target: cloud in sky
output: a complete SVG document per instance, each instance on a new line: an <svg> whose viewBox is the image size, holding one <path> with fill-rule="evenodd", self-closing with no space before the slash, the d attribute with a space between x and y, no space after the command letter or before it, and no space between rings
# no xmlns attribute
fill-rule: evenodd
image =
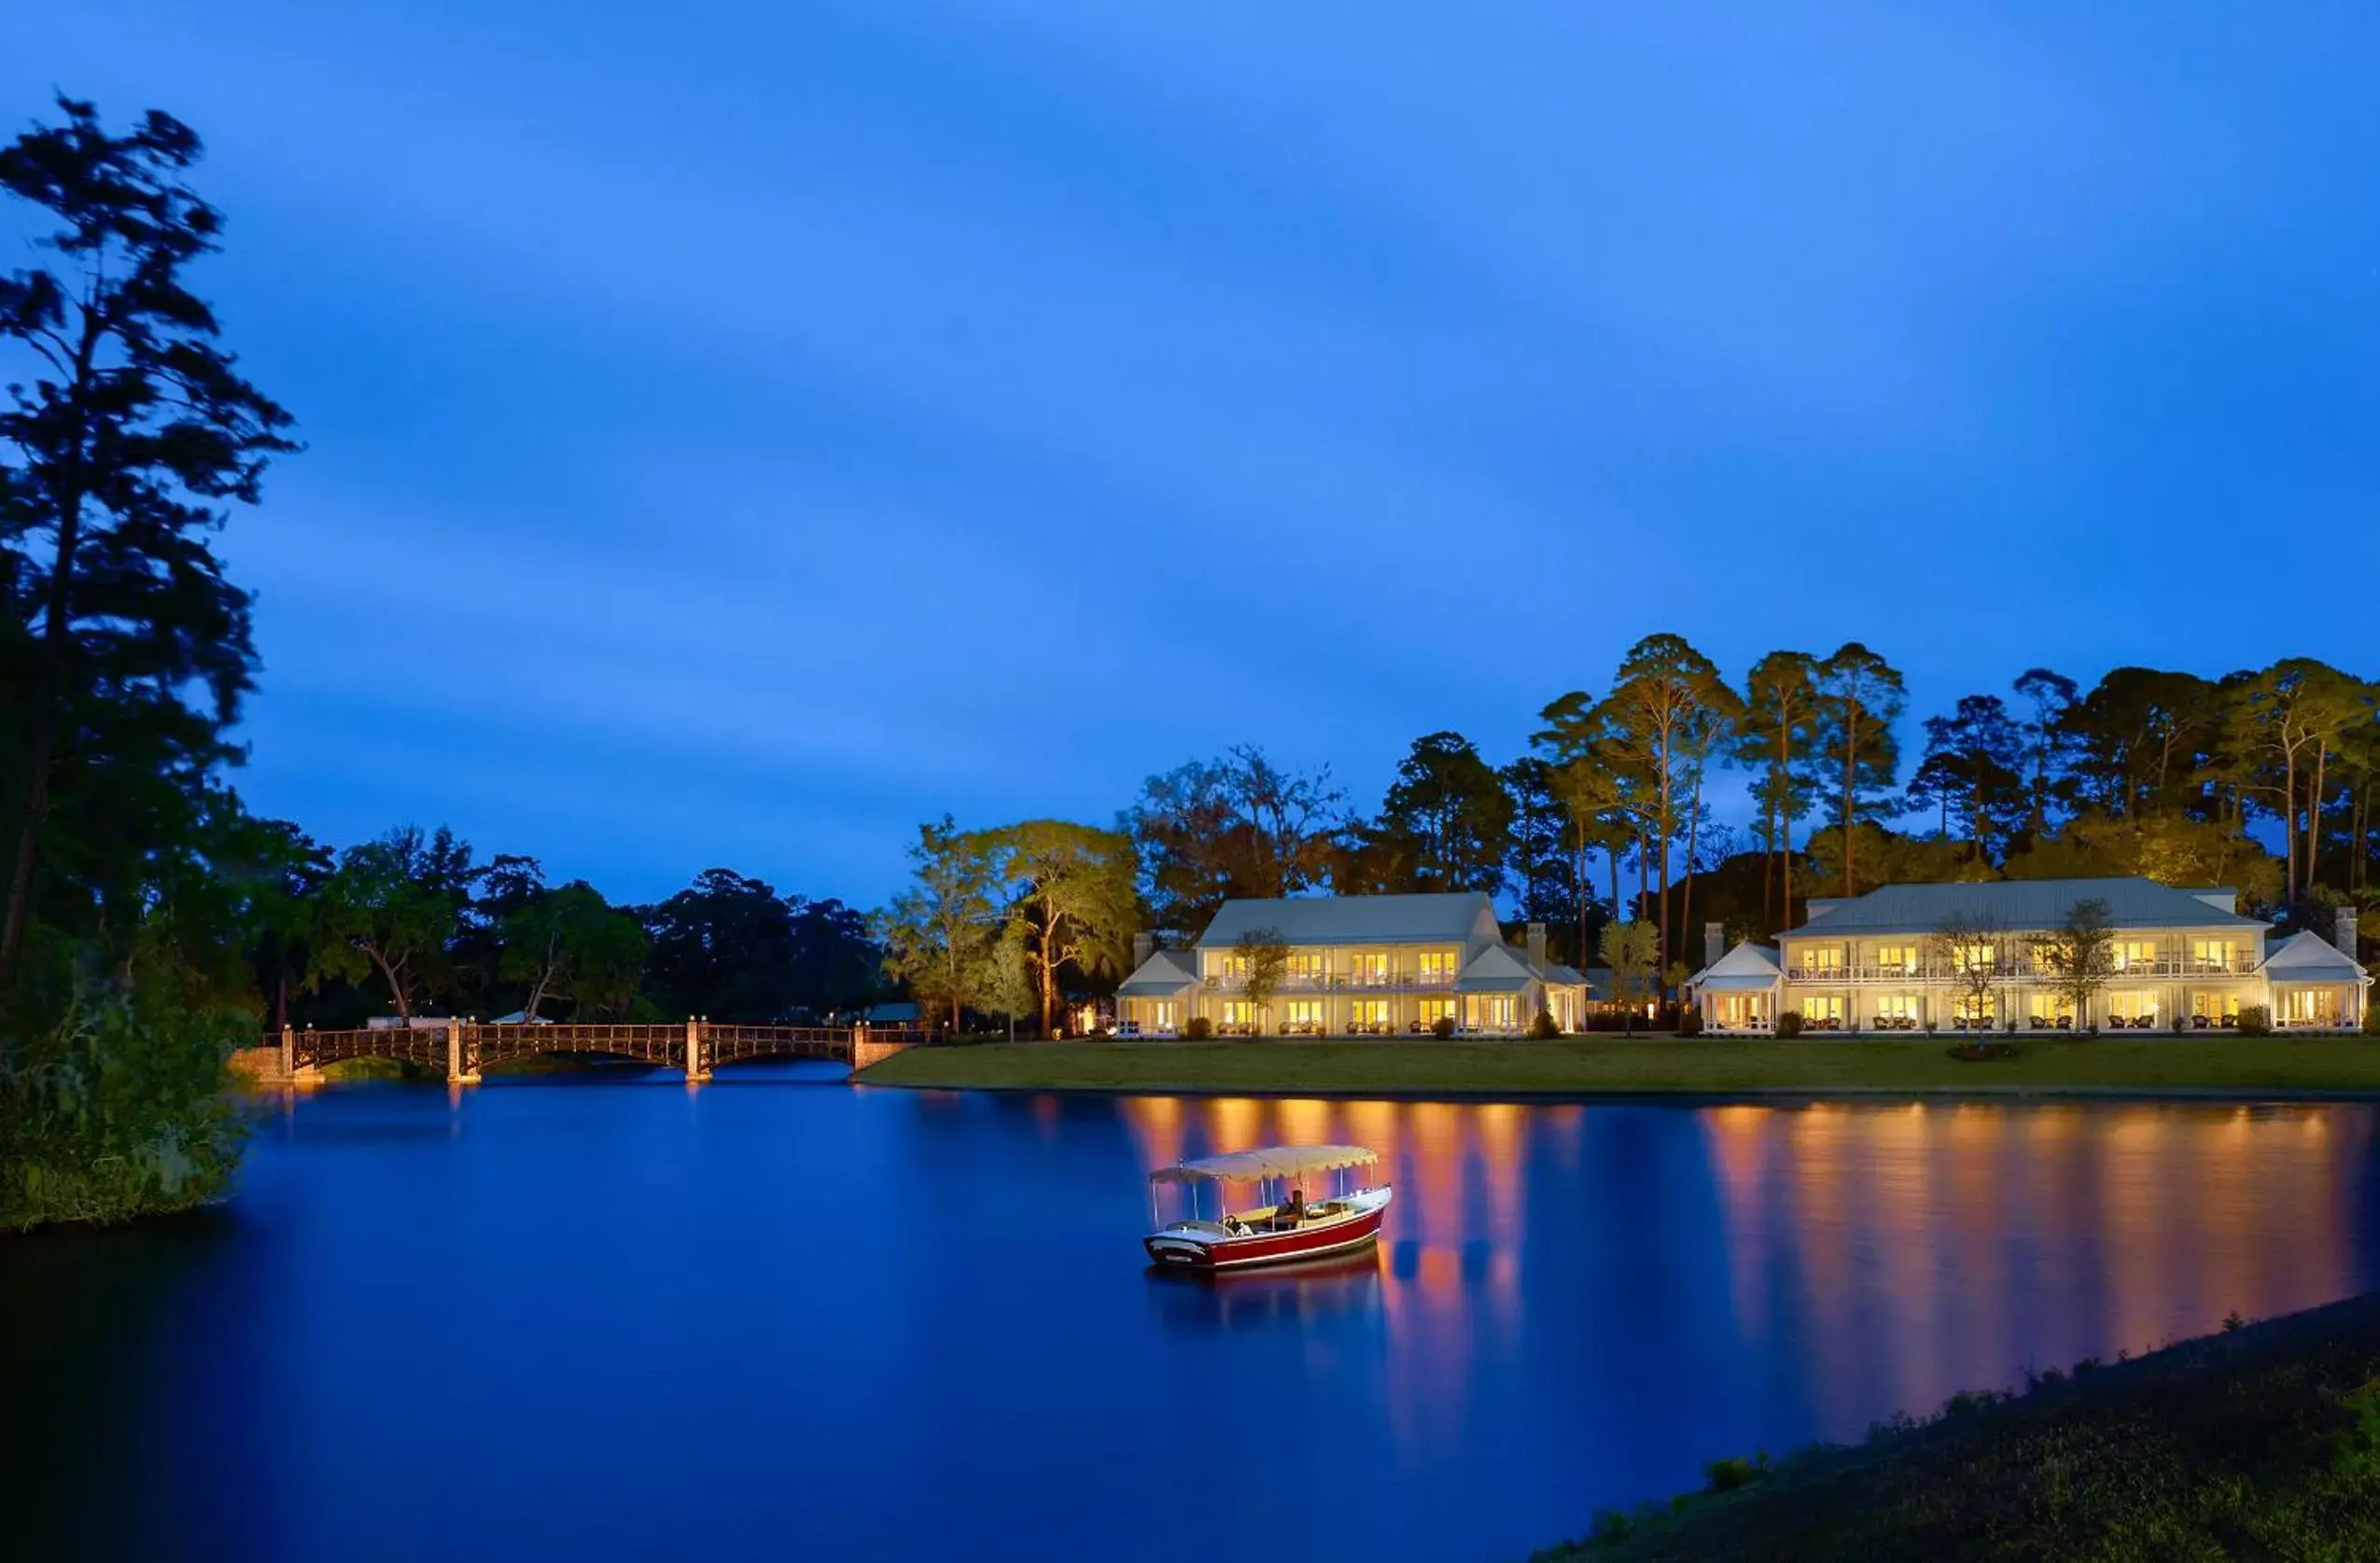
<svg viewBox="0 0 2380 1563"><path fill-rule="evenodd" d="M2080 677L2136 660L2217 672L2296 650L2370 667L2359 596L2373 569L2376 124L2355 72L2380 27L2355 8L2072 19L1993 7L1505 6L1482 18L1420 5L678 5L100 4L11 19L0 102L30 119L56 84L119 114L166 106L208 137L203 187L231 216L231 250L203 273L254 375L300 413L308 443L225 540L238 578L261 593L250 799L340 842L415 819L646 898L718 863L865 903L890 889L917 819L1113 815L1149 773L1241 740L1335 770L1366 805L1411 737L1452 726L1507 756L1553 694L1599 682L1641 634L1677 628L1737 673L1768 648L1866 639L1906 667L1921 712L2045 663Z"/></svg>

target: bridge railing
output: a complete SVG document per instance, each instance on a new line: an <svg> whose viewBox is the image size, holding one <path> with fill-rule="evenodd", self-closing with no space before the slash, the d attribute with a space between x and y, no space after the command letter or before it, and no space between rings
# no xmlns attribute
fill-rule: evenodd
<svg viewBox="0 0 2380 1563"><path fill-rule="evenodd" d="M454 1020L398 1026L292 1030L265 1034L263 1045L280 1050L290 1071L347 1059L379 1056L445 1068L451 1076L476 1078L482 1063L544 1054L598 1053L687 1068L696 1075L707 1073L711 1064L771 1056L831 1056L857 1062L862 1046L916 1046L931 1040L931 1033L917 1027L808 1026L721 1024L697 1019L673 1023L504 1023Z"/></svg>

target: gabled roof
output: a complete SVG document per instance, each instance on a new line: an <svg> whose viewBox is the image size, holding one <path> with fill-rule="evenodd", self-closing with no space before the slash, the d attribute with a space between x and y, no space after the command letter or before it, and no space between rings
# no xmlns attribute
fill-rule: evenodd
<svg viewBox="0 0 2380 1563"><path fill-rule="evenodd" d="M2369 981L2360 965L2316 932L2307 931L2295 934L2270 950L2261 970L2270 979L2284 981Z"/></svg>
<svg viewBox="0 0 2380 1563"><path fill-rule="evenodd" d="M1776 950L1746 942L1737 945L1718 960L1688 979L1688 984L1699 989L1725 990L1767 988L1782 979L1783 971Z"/></svg>
<svg viewBox="0 0 2380 1563"><path fill-rule="evenodd" d="M1519 992L1540 979L1529 965L1523 953L1503 943L1485 947L1463 967L1454 984L1457 992Z"/></svg>
<svg viewBox="0 0 2380 1563"><path fill-rule="evenodd" d="M1584 986L1588 980L1578 970L1561 963L1547 960L1543 967L1544 980L1552 984L1569 986Z"/></svg>
<svg viewBox="0 0 2380 1563"><path fill-rule="evenodd" d="M1126 998L1153 998L1172 996L1196 984L1197 978L1193 957L1186 952L1161 949L1155 951L1118 986L1117 995Z"/></svg>
<svg viewBox="0 0 2380 1563"><path fill-rule="evenodd" d="M1245 933L1269 928L1289 945L1325 944L1464 942L1478 928L1483 915L1493 926L1492 907L1487 896L1477 892L1226 900L1197 942L1201 950L1234 946Z"/></svg>
<svg viewBox="0 0 2380 1563"><path fill-rule="evenodd" d="M2195 895L2140 876L1884 886L1832 907L1780 937L1824 936L1851 932L1928 932L1955 917L1988 917L2010 931L2046 930L2060 925L2077 901L2093 898L2106 902L2111 920L2118 929L2168 928L2254 929L2265 925L2224 911Z"/></svg>

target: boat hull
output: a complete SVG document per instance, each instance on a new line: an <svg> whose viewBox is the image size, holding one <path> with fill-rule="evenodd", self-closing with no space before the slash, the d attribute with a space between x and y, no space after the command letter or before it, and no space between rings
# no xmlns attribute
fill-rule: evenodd
<svg viewBox="0 0 2380 1563"><path fill-rule="evenodd" d="M1203 1271L1223 1271L1302 1262L1354 1250L1377 1240L1385 1213L1385 1204L1340 1221L1303 1227L1295 1231L1217 1236L1174 1230L1152 1234L1143 1240L1150 1259L1161 1268Z"/></svg>

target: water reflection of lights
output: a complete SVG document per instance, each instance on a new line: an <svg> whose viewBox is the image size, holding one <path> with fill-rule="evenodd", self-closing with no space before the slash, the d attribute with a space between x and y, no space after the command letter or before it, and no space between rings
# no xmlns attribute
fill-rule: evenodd
<svg viewBox="0 0 2380 1563"><path fill-rule="evenodd" d="M2207 1329L2233 1307L2249 1317L2284 1311L2353 1291L2350 1190L2340 1164L2361 1153L2367 1120L2318 1107L2248 1109L2131 1104L2020 1106L1967 1103L1954 1108L1714 1109L1701 1116L1726 1240L1735 1325L1745 1338L1758 1340L1783 1314L1797 1317L1807 1348L1883 1380L1826 1385L1827 1399L1922 1409L1955 1388L2007 1383L2021 1366L2153 1345Z"/></svg>

